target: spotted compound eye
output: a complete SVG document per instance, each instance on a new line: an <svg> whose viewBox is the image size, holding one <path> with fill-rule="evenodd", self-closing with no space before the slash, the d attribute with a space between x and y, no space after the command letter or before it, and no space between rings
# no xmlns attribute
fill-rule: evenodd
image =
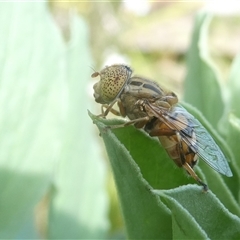
<svg viewBox="0 0 240 240"><path fill-rule="evenodd" d="M128 66L118 64L120 65L115 65L109 66L103 69L102 71L98 72L92 74L92 77L96 77L100 74L100 81L95 84L93 88L94 88L94 97L96 102L103 104L107 103L108 104L115 100L118 95L120 94L123 89L123 88L131 76L132 72L132 71Z"/></svg>

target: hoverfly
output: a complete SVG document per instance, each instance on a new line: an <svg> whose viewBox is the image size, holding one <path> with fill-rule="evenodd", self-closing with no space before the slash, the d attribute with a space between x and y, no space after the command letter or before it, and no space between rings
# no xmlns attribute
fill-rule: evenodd
<svg viewBox="0 0 240 240"><path fill-rule="evenodd" d="M182 167L202 186L204 191L208 190L207 186L197 175L192 168L197 162L199 156L211 167L218 172L229 177L233 175L228 165L227 161L222 152L211 136L198 120L185 109L177 104L178 100L177 96L172 92L165 91L159 85L154 82L144 78L135 76L131 77L133 71L128 66L119 64L106 67L102 71L93 73L92 77L100 76L100 81L94 85L94 95L95 101L102 104L102 110L101 117L106 117L109 112L119 116L127 117L131 120L123 124L110 127L117 128L126 126L132 124L138 128L143 128L151 137L157 137L162 145L178 167ZM117 111L112 107L117 102L120 111Z"/></svg>

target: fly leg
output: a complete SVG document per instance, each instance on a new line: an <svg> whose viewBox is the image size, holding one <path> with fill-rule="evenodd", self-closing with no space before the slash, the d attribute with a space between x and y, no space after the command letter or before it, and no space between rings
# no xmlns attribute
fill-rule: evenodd
<svg viewBox="0 0 240 240"><path fill-rule="evenodd" d="M189 164L186 159L186 152L183 147L182 143L182 139L179 132L171 129L165 126L164 128L164 123L161 124L159 128L154 128L148 132L150 136L156 136L160 138L162 137L160 136L166 137L175 137L177 144L172 146L175 150L171 152L170 156L179 167L183 167L190 175L192 177L202 186L203 186L203 191L206 192L208 191L208 187L197 175ZM166 150L167 150L166 146L171 147L169 144L172 144L171 139L168 143L168 138L165 138L165 139L161 141L164 141ZM169 148L168 151L170 151ZM172 156L174 155L175 157Z"/></svg>
<svg viewBox="0 0 240 240"><path fill-rule="evenodd" d="M109 128L114 129L125 127L131 125L135 125L136 128L141 128L149 121L149 117L144 117L142 118L131 120L125 123L117 125L114 125L108 126Z"/></svg>
<svg viewBox="0 0 240 240"><path fill-rule="evenodd" d="M178 141L180 152L180 156L182 163L182 167L197 181L202 187L203 185L203 191L206 192L208 191L208 187L207 184L204 183L197 175L194 171L192 167L190 166L186 160L186 159L183 148L182 144L182 140L179 132L176 132L176 134Z"/></svg>
<svg viewBox="0 0 240 240"><path fill-rule="evenodd" d="M188 173L201 185L203 186L203 191L206 192L208 191L208 187L207 184L206 184L199 178L190 165L186 162L182 165Z"/></svg>
<svg viewBox="0 0 240 240"><path fill-rule="evenodd" d="M103 117L104 118L109 114L107 113L112 112L114 114L116 112L115 116L116 115L118 115L118 111L117 111L113 109L113 105L119 100L117 99L113 101L110 105L104 104L101 106L101 114L97 116L99 117ZM105 112L104 109L104 108L106 108Z"/></svg>
<svg viewBox="0 0 240 240"><path fill-rule="evenodd" d="M116 99L113 103L109 104L111 105L103 104L101 110L102 108L102 114L98 116L100 117L104 117L105 118L109 112L113 113L114 115L119 116L125 117L126 116L126 112L125 109L120 100ZM137 128L141 128L148 122L150 118L147 116L145 117L144 117L128 121L125 123L117 125L113 125L107 127L109 128L114 129L125 127L130 125L134 125ZM117 102L118 103L119 111L113 109L113 105ZM104 108L106 108L105 112L104 109Z"/></svg>
<svg viewBox="0 0 240 240"><path fill-rule="evenodd" d="M101 107L101 110L102 114L98 116L102 116L106 117L106 115L110 112L117 116L121 116L121 113L118 111L112 108L109 108L109 105L105 104L104 103ZM107 111L104 111L104 107L106 110ZM108 108L108 112L107 110Z"/></svg>
<svg viewBox="0 0 240 240"><path fill-rule="evenodd" d="M124 107L123 106L121 101L119 100L121 99L117 99L114 101L109 105L107 104L102 104L101 107L101 114L97 116L100 117L101 117L105 118L108 114L110 112L117 116L127 117L126 116L126 112ZM117 102L119 109L119 111L116 111L118 110L113 109L113 107L116 102ZM103 109L105 108L106 110Z"/></svg>

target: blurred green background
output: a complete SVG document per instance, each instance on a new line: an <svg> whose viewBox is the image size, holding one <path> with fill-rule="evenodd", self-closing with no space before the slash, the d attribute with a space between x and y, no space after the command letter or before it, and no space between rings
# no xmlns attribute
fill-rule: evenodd
<svg viewBox="0 0 240 240"><path fill-rule="evenodd" d="M209 27L207 40L209 53L214 62L221 80L220 85L224 86L228 84L232 61L239 52L240 28L240 4L212 4L208 2L173 2L125 1L75 1L63 1L33 2L0 2L0 67L1 71L0 90L0 107L1 111L0 126L1 141L0 150L0 238L16 239L53 238L72 239L86 239L125 238L123 222L115 188L102 140L87 113L87 109L96 114L100 113L100 105L94 103L92 86L96 81L91 79L92 72L101 70L104 66L116 63L128 63L136 74L145 76L158 82L178 95L180 99L189 100L197 89L189 92L189 87L184 88L184 81L188 75L187 64L188 51L191 45L194 25L197 14L202 11L208 12L212 17ZM217 131L226 134L224 126L220 121ZM223 99L228 99L230 94L227 90L223 95ZM210 116L205 116L212 123L216 120Z"/></svg>

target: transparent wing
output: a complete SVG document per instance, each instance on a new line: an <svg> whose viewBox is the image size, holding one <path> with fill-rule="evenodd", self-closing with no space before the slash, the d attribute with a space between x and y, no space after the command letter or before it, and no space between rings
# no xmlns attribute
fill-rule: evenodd
<svg viewBox="0 0 240 240"><path fill-rule="evenodd" d="M215 170L220 173L229 177L233 175L230 169L227 161L224 155L221 150L215 142L214 140L208 132L196 118L190 114L187 110L180 106L176 106L171 111L167 111L160 117L165 119L165 123L169 125L173 129L177 130L180 134L182 139L191 149L193 151L205 161L209 165Z"/></svg>

